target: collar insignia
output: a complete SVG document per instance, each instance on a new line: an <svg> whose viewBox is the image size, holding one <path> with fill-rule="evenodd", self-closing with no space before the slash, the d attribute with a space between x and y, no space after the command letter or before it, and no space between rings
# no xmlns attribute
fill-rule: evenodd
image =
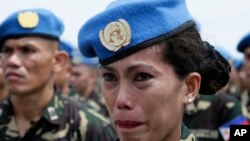
<svg viewBox="0 0 250 141"><path fill-rule="evenodd" d="M52 120L54 120L58 119L58 115L57 115L54 107L48 107L47 109L50 116L51 121Z"/></svg>

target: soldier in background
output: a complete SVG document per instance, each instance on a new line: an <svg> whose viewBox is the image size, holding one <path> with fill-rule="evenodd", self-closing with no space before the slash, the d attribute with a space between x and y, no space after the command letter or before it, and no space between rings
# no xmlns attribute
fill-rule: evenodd
<svg viewBox="0 0 250 141"><path fill-rule="evenodd" d="M32 141L36 141L40 140L47 141L60 141L64 140L71 141L112 141L115 136L114 132L105 121L91 113L77 103L69 100L56 93L54 85L54 76L67 62L67 55L63 52L59 50L59 40L64 28L61 20L49 11L42 9L29 9L15 12L4 21L0 27L0 42L2 54L2 61L4 81L7 91L10 97L0 105L0 137L1 141L15 141L19 140Z"/></svg>
<svg viewBox="0 0 250 141"><path fill-rule="evenodd" d="M243 114L250 120L250 33L249 33L243 37L240 41L237 47L237 50L242 53L243 53L244 57L243 63L242 67L240 71L240 77L241 89L242 89L240 94L239 95L242 107Z"/></svg>
<svg viewBox="0 0 250 141"><path fill-rule="evenodd" d="M219 92L214 95L209 96L205 95L198 95L194 102L186 106L185 109L183 121L187 126L194 134L198 139L200 141L224 141L223 136L220 132L219 129L221 126L239 116L243 114L241 109L240 102L235 98L234 97L224 93Z"/></svg>
<svg viewBox="0 0 250 141"><path fill-rule="evenodd" d="M227 50L220 46L216 45L215 48L228 62L230 65L231 66L230 79L227 85L220 90L222 93L226 93L227 94L232 95L234 96L239 90L239 80L237 71L235 67L236 60Z"/></svg>
<svg viewBox="0 0 250 141"><path fill-rule="evenodd" d="M100 89L100 75L98 71L98 65L99 63L97 58L88 58L81 56L80 52L76 51L73 56L72 64L72 70L71 77L70 81L72 86L76 91L78 95L74 98L78 101L86 105L90 108L94 110L108 118L110 118L109 117L106 105Z"/></svg>
<svg viewBox="0 0 250 141"><path fill-rule="evenodd" d="M184 122L187 126L195 135L198 139L200 141L224 141L223 136L220 132L219 129L221 126L235 118L243 114L242 113L240 103L236 98L228 94L229 88L235 86L235 82L234 84L231 77L229 83L218 92L214 95L198 95L193 103L190 104L185 107L184 117L183 120ZM233 60L230 54L223 49L223 48L216 46L217 51L227 60L230 65L232 65ZM231 69L230 76L235 73L234 70ZM230 67L233 68L232 66Z"/></svg>
<svg viewBox="0 0 250 141"><path fill-rule="evenodd" d="M60 42L60 51L65 52L67 55L67 60L65 64L61 70L56 73L54 79L55 77L55 83L57 92L61 94L66 97L71 98L69 99L74 99L75 96L77 96L77 93L73 87L71 86L70 81L72 66L72 55L74 51L74 49L72 45L68 42L63 40L61 41Z"/></svg>

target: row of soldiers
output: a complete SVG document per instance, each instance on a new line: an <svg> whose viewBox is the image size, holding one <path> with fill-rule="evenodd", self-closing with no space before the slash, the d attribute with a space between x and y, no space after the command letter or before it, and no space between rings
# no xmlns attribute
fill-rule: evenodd
<svg viewBox="0 0 250 141"><path fill-rule="evenodd" d="M15 12L0 24L1 66L3 70L1 85L0 124L0 140L41 140L45 141L50 140L73 140L107 141L115 140L116 134L111 124L105 103L102 97L99 83L100 77L97 70L98 62L96 59L88 59L81 56L78 50L76 50L68 43L60 39L64 28L61 20L49 11L41 9L34 9ZM250 89L249 82L250 58L250 37L248 34L240 43L238 47L239 51L244 53L245 58L243 64L237 67L238 74L233 66L231 69L231 80L227 86L215 95L199 95L194 102L185 107L184 122L192 131L200 141L208 141L225 140L222 133L219 132L219 127L243 114L249 119L250 107L249 91ZM232 62L228 59L232 66L237 62Z"/></svg>
<svg viewBox="0 0 250 141"><path fill-rule="evenodd" d="M214 95L208 95L210 96L202 95L198 95L194 102L186 106L183 121L187 125L200 141L224 141L229 140L229 131L222 131L223 126L227 124L240 124L244 121L241 121L237 123L232 122L238 119L246 120L250 121L250 85L249 69L250 71L250 58L249 54L250 48L250 34L249 34L242 38L237 47L238 51L244 54L244 59L235 59L228 51L221 47L215 47L226 60L230 63L231 67L230 80L228 84L222 89ZM245 122L248 124L250 122Z"/></svg>
<svg viewBox="0 0 250 141"><path fill-rule="evenodd" d="M61 40L61 36L64 30L64 23L53 13L44 9L32 9L28 10L23 10L15 12L5 19L0 25L0 41L1 51L0 94L1 98L0 107L0 141L17 141L21 140L30 141L88 141L111 141L117 138L116 133L111 123L104 100L100 94L99 79L99 74L97 70L98 64L97 60L82 58L79 53L70 43Z"/></svg>
<svg viewBox="0 0 250 141"><path fill-rule="evenodd" d="M68 55L68 60L63 69L55 75L55 83L57 90L57 92L70 99L79 102L104 116L105 118L109 119L108 112L106 107L105 102L101 94L101 89L100 82L101 80L100 75L98 71L98 59L96 58L87 58L81 55L79 51L70 44L69 42L65 41L61 41L60 44L60 50L64 52Z"/></svg>

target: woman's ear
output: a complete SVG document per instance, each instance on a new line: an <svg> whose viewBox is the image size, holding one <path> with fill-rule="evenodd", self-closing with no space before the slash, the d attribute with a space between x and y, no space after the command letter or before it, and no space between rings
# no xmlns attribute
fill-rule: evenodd
<svg viewBox="0 0 250 141"><path fill-rule="evenodd" d="M54 67L54 72L57 72L63 69L67 64L68 62L69 64L69 58L68 54L64 51L57 51L55 55L55 60L54 58L55 62Z"/></svg>
<svg viewBox="0 0 250 141"><path fill-rule="evenodd" d="M198 94L200 87L201 81L201 77L199 73L195 72L192 72L194 73L190 73L187 77L186 80L187 90L188 90L186 94L185 95L185 104L187 104L192 103Z"/></svg>

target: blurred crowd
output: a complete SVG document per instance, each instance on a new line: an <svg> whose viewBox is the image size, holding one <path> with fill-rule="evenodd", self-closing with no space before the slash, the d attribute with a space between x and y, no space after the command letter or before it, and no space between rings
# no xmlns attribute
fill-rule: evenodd
<svg viewBox="0 0 250 141"><path fill-rule="evenodd" d="M194 101L185 106L183 121L185 125L189 128L200 141L222 141L228 139L229 133L221 129L224 127L224 126L235 119L240 117L250 121L250 33L240 40L235 48L244 55L244 59L233 58L234 55L229 53L224 47L214 45L214 47L220 55L226 59L230 65L231 69L230 75L230 79L226 86L224 87L214 95L198 95ZM69 41L63 40L55 40L58 41L59 51L64 54L65 63L61 65L61 69L54 74L53 79L53 88L56 94L61 96L71 102L81 107L91 115L86 115L86 118L93 116L94 117L89 119L98 119L98 122L106 126L98 126L92 131L94 132L98 129L104 128L102 130L108 132L106 137L99 137L109 140L113 140L117 137L112 125L106 103L102 94L102 87L101 83L103 80L98 69L100 65L98 57L90 58L84 57L79 50L78 47L73 46ZM2 54L1 52L0 73L0 100L3 104L11 98L6 89L9 85L5 85L7 80L3 78L2 58ZM8 49L8 46L4 46L4 54L6 60L6 54L14 50ZM0 110L0 117L4 111ZM86 130L92 127L86 126ZM91 133L86 133L87 135L91 136ZM3 22L3 28L6 28L4 24ZM13 32L17 29L13 28ZM0 123L0 130L2 128ZM47 30L46 28L41 30ZM0 131L0 137L2 134ZM49 31L48 34L51 36ZM1 39L0 42L2 46Z"/></svg>

